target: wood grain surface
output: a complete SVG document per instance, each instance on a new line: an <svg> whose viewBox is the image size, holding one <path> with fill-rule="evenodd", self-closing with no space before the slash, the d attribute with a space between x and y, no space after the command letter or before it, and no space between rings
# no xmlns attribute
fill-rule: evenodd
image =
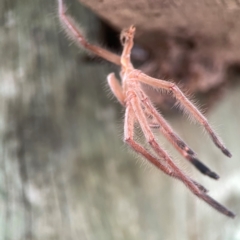
<svg viewBox="0 0 240 240"><path fill-rule="evenodd" d="M122 132L124 111L114 98L109 96L109 90L106 83L107 74L118 69L105 62L85 62L86 54L69 41L61 29L57 15L57 2L45 0L29 1L2 0L0 4L0 160L0 240L53 240L57 239L88 240L124 240L143 239L156 240L160 239L177 240L181 239L200 240L240 240L239 220L240 210L240 146L240 112L239 108L240 94L240 86L236 84L234 88L228 89L225 96L207 116L233 154L231 160L224 157L199 127L191 123L184 117L174 115L168 118L174 128L198 154L199 158L217 172L221 177L217 182L200 175L187 163L159 136L161 142L176 159L177 164L197 180L205 185L210 191L210 195L235 212L237 216L234 220L226 218L195 198L182 184L165 176L130 152L122 141ZM69 12L84 28L89 38L97 43L99 24L95 16L75 0L69 3ZM239 76L234 77L239 81Z"/></svg>

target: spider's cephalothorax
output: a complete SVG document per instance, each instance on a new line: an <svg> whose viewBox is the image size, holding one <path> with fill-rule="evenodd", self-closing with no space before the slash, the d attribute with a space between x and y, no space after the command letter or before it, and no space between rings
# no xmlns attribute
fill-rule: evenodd
<svg viewBox="0 0 240 240"><path fill-rule="evenodd" d="M130 60L130 56L133 45L133 40L135 31L135 27L131 26L122 32L121 36L121 40L123 47L122 55L119 56L95 45L90 44L75 25L72 19L66 15L66 10L63 4L63 0L58 0L59 8L59 17L64 27L68 32L82 47L103 58L121 67L120 77L121 76L121 85L114 73L110 73L107 78L110 87L113 93L121 104L126 108L124 126L124 141L135 151L144 157L150 162L166 174L181 181L197 196L221 213L233 218L234 214L209 196L206 189L200 184L195 181L182 172L167 153L158 143L153 133L153 129L159 129L178 151L202 173L214 179L219 179L218 175L211 170L197 159L196 155L172 129L163 117L153 106L149 98L142 89L142 84L150 85L155 88L163 89L169 92L174 96L181 106L203 126L209 134L215 144L226 156L231 157L231 153L226 148L214 132L206 119L187 97L183 94L176 84L162 80L153 78L134 68ZM134 138L134 124L139 124L145 137L153 152L153 153L136 142Z"/></svg>

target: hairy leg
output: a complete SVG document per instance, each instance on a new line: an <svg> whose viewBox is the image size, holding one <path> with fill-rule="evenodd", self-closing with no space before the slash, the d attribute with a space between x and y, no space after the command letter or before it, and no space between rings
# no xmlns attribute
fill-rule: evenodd
<svg viewBox="0 0 240 240"><path fill-rule="evenodd" d="M144 92L141 91L141 96L140 98L142 102L144 112L149 116L149 115L156 120L155 125L158 123L160 131L164 134L164 135L180 153L183 156L188 160L202 173L214 179L218 179L220 177L215 173L213 172L206 166L196 158L196 155L193 150L188 147L186 143L175 133L174 132L171 127L162 116L154 107Z"/></svg>
<svg viewBox="0 0 240 240"><path fill-rule="evenodd" d="M211 137L216 146L221 149L221 151L227 156L229 157L233 156L231 154L226 148L221 141L214 132L207 120L200 112L191 102L181 91L177 86L176 84L162 80L153 78L146 75L137 71L136 74L136 80L140 81L141 82L152 86L157 88L161 88L171 92L186 110L187 109L190 114L204 127Z"/></svg>
<svg viewBox="0 0 240 240"><path fill-rule="evenodd" d="M134 151L140 154L144 157L155 166L166 174L181 181L181 178L172 168L161 163L161 160L157 158L150 153L144 148L134 140L134 120L135 118L134 113L131 106L127 106L125 115L124 132L124 141L129 144ZM200 184L192 180L191 180L201 191L206 192L208 192L206 188Z"/></svg>
<svg viewBox="0 0 240 240"><path fill-rule="evenodd" d="M63 26L66 30L69 35L76 41L80 46L94 54L104 59L117 65L121 65L120 62L120 56L117 55L109 51L95 45L89 43L83 35L81 31L76 25L72 19L66 13L66 8L63 2L63 0L58 0L58 11L60 20Z"/></svg>
<svg viewBox="0 0 240 240"><path fill-rule="evenodd" d="M148 124L147 120L141 107L141 104L137 98L138 97L132 97L131 101L131 105L138 121L147 140L150 145L153 149L167 164L175 173L184 184L190 189L193 194L197 196L201 199L203 200L215 209L225 215L233 218L235 215L230 211L213 199L204 192L188 177L177 167L170 157L158 144Z"/></svg>

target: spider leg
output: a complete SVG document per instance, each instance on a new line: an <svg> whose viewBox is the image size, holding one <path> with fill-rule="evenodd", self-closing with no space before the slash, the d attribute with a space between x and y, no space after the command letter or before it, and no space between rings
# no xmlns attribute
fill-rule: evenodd
<svg viewBox="0 0 240 240"><path fill-rule="evenodd" d="M144 148L134 140L134 135L133 137L134 131L134 120L135 118L133 110L131 106L127 106L125 114L124 133L124 141L130 145L133 150L138 153L139 153L148 160L159 169L163 171L164 173L181 181L181 178L172 168L161 163L161 161L150 153ZM206 192L208 191L205 187L198 183L192 180L191 180L201 191Z"/></svg>
<svg viewBox="0 0 240 240"><path fill-rule="evenodd" d="M160 129L161 127L159 123L155 120L153 116L143 104L142 107L142 108L145 113L146 116L148 121L148 126L149 124L150 128L155 129Z"/></svg>
<svg viewBox="0 0 240 240"><path fill-rule="evenodd" d="M63 2L63 0L58 0L58 12L60 20L63 26L71 37L81 46L85 49L104 59L117 65L121 65L120 62L120 56L117 55L109 51L95 45L89 43L85 38L81 32L81 31L76 25L72 19L66 14L66 8Z"/></svg>
<svg viewBox="0 0 240 240"><path fill-rule="evenodd" d="M146 158L154 165L161 170L166 173L166 174L181 180L181 178L174 171L169 168L165 166L156 158L146 150L140 145L134 141L133 137L134 127L134 117L135 119L134 113L131 106L127 106L125 115L124 134L124 141L128 143L137 153L139 153ZM123 93L122 88L115 76L114 73L110 73L107 78L110 88L111 89L113 93L122 105L125 105L125 98ZM200 184L196 182L193 183L202 191L207 193L207 189L206 189Z"/></svg>
<svg viewBox="0 0 240 240"><path fill-rule="evenodd" d="M148 76L143 73L138 72L136 76L136 79L141 82L152 86L158 88L166 89L167 91L171 91L172 93L176 98L189 112L206 130L208 132L216 146L221 149L221 150L226 156L230 157L232 156L230 152L226 148L221 141L214 132L207 120L200 112L191 102L181 91L176 84L169 82L153 78Z"/></svg>
<svg viewBox="0 0 240 240"><path fill-rule="evenodd" d="M157 110L155 109L150 101L144 92L141 91L141 100L144 107L143 109L145 113L153 118L153 116L157 123L153 123L156 125L158 123L158 125L160 130L164 135L180 153L183 156L188 160L202 173L214 179L218 179L219 177L217 174L213 172L206 166L196 158L196 155L193 150L188 147L186 143L176 134L174 132L171 127Z"/></svg>
<svg viewBox="0 0 240 240"><path fill-rule="evenodd" d="M230 211L213 199L204 192L188 177L177 167L170 157L158 144L149 126L147 120L141 107L141 105L136 96L131 98L131 105L138 121L147 140L150 145L153 149L166 163L175 173L178 177L191 191L194 194L207 203L215 209L221 213L233 218L236 215Z"/></svg>

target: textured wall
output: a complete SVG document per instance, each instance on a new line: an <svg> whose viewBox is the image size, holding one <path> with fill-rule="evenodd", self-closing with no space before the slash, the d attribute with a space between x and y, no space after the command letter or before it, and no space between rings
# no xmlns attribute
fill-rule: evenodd
<svg viewBox="0 0 240 240"><path fill-rule="evenodd" d="M116 1L108 0L101 1L97 0L79 0L84 4L94 11L98 15L102 17L105 21L116 29L120 30L134 24L137 29L135 39L136 46L133 50L133 59L139 58L146 59L138 66L149 75L159 78L170 79L183 86L187 86L188 92L191 94L200 96L204 93L203 104L210 106L213 104L212 94L215 93L221 95L220 91L224 91L223 86L229 79L226 74L232 67L240 69L240 30L239 26L240 18L240 2L237 0L202 0L198 1L184 0L119 0ZM153 98L163 109L168 103L171 108L170 100L162 97L151 92ZM108 32L108 38L113 37Z"/></svg>
<svg viewBox="0 0 240 240"><path fill-rule="evenodd" d="M139 32L145 32L159 29L164 30L170 33L174 33L178 31L186 32L186 34L202 34L214 39L215 43L216 44L227 49L229 55L234 56L239 60L239 44L240 30L239 26L240 16L240 2L237 0L202 0L198 1L184 0L134 0L130 1L126 0L120 0L116 1L108 0L101 1L97 0L79 0L118 29L123 29L133 24L137 26Z"/></svg>
<svg viewBox="0 0 240 240"><path fill-rule="evenodd" d="M109 97L105 86L107 73L116 69L104 62L93 63L84 61L84 54L65 37L60 27L56 13L57 5L56 1L40 0L32 1L28 0L16 1L4 0L0 4L0 145L0 240L40 239L79 239L83 240L138 239L161 239L236 240L240 238L239 225L239 217L232 221L222 216L190 194L186 188L179 183L165 176L157 170L144 164L129 152L122 142L122 125L123 111L117 102ZM172 117L170 121L176 130L197 152L200 158L222 176L219 181L215 182L200 175L194 169L179 158L167 143L163 142L184 169L209 189L212 196L240 215L239 199L240 195L240 150L239 146L240 130L239 126L240 114L238 107L240 99L240 88L237 84L234 89L229 89L226 96L208 116L233 154L233 159L226 159L213 145L207 136L196 126L178 116ZM85 27L90 39L97 35L98 23L95 18L76 1L69 5L73 16Z"/></svg>

